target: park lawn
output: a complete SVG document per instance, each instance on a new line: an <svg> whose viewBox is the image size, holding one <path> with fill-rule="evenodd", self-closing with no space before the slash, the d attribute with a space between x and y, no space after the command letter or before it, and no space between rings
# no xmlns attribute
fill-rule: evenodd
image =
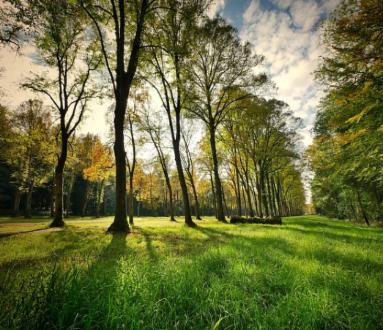
<svg viewBox="0 0 383 330"><path fill-rule="evenodd" d="M138 218L129 236L104 234L113 218L89 219L71 219L63 232L38 231L0 238L0 328L57 329L116 329L120 328L139 329L383 329L383 229L360 226L317 216L285 217L282 226L241 224L237 225L221 224L211 218L199 221L196 229L186 228L181 221L173 224L165 218ZM33 223L46 228L49 219L33 219ZM12 227L11 219L3 218L0 223Z"/></svg>

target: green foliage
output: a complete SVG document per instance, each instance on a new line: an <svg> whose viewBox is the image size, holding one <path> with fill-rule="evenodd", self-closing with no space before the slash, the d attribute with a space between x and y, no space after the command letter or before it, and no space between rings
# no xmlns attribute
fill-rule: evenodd
<svg viewBox="0 0 383 330"><path fill-rule="evenodd" d="M32 189L41 185L47 182L51 173L50 170L54 161L54 150L52 150L52 133L50 115L48 110L43 108L42 102L36 99L27 101L21 104L17 110L11 113L10 122L12 130L9 135L7 148L4 150L5 160L12 170L12 174L13 182L18 190L23 190Z"/></svg>
<svg viewBox="0 0 383 330"><path fill-rule="evenodd" d="M315 176L313 181L314 203L323 213L335 216L359 219L383 219L383 174L381 164L383 152L382 133L383 118L381 109L383 105L382 95L383 91L383 50L379 35L382 33L383 23L381 18L382 6L381 1L373 0L360 1L348 0L341 3L325 25L324 41L329 50L317 72L317 77L327 88L327 95L322 99L315 127L316 138L308 153Z"/></svg>
<svg viewBox="0 0 383 330"><path fill-rule="evenodd" d="M171 223L165 218L136 218L136 225L128 237L105 235L104 231L111 219L91 220L69 220L67 228L60 232L24 234L0 239L0 328L8 329L21 328L36 329L49 328L115 329L119 328L142 329L207 329L211 328L258 329L382 329L383 258L381 229L361 227L316 216L285 218L281 227L245 225L234 226L219 224L212 219L204 220L198 229L191 229L179 223Z"/></svg>

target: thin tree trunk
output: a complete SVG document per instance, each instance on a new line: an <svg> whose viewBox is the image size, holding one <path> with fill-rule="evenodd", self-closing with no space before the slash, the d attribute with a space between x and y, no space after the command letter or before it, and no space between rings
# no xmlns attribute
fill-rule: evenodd
<svg viewBox="0 0 383 330"><path fill-rule="evenodd" d="M26 197L25 217L26 218L31 218L32 199L33 187L31 184L28 188L27 194Z"/></svg>
<svg viewBox="0 0 383 330"><path fill-rule="evenodd" d="M99 218L100 216L100 209L101 201L103 194L104 184L104 180L102 180L99 185L97 193L96 202L96 218Z"/></svg>
<svg viewBox="0 0 383 330"><path fill-rule="evenodd" d="M193 175L189 175L189 179L191 184L194 198L195 203L195 207L196 219L198 220L202 220L200 213L200 209L197 192L195 185L194 180L192 176Z"/></svg>
<svg viewBox="0 0 383 330"><path fill-rule="evenodd" d="M222 186L219 175L219 169L217 153L216 147L216 143L215 132L214 128L210 127L209 129L210 135L210 143L213 161L213 168L215 185L216 203L216 207L217 219L222 222L226 222L223 206L223 197Z"/></svg>
<svg viewBox="0 0 383 330"><path fill-rule="evenodd" d="M18 188L16 188L14 203L13 214L15 217L19 216L20 209L21 193L20 189Z"/></svg>
<svg viewBox="0 0 383 330"><path fill-rule="evenodd" d="M366 213L362 204L361 198L360 194L359 189L356 189L358 202L361 212L365 222L369 227L370 223L368 219L368 217Z"/></svg>
<svg viewBox="0 0 383 330"><path fill-rule="evenodd" d="M128 203L128 207L129 219L129 223L130 225L134 225L134 205L133 186L133 173L131 173L129 177L129 184Z"/></svg>
<svg viewBox="0 0 383 330"><path fill-rule="evenodd" d="M216 198L214 182L213 177L212 171L209 171L210 180L212 192L213 201L214 207L215 217L218 218L217 213Z"/></svg>
<svg viewBox="0 0 383 330"><path fill-rule="evenodd" d="M179 138L178 141L173 139L173 145L176 165L183 199L185 222L188 226L194 227L195 223L192 221L192 217L190 209L190 205L187 186L183 170L181 157L179 145Z"/></svg>
<svg viewBox="0 0 383 330"><path fill-rule="evenodd" d="M89 184L86 180L85 182L85 186L86 184L85 188L84 197L81 210L81 217L84 217L86 214L86 210L88 202L88 198Z"/></svg>

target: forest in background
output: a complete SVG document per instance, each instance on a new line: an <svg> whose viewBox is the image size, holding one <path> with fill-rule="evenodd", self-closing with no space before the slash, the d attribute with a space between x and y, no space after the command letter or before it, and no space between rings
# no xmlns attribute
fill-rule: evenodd
<svg viewBox="0 0 383 330"><path fill-rule="evenodd" d="M127 230L135 215L184 216L186 224L194 226L191 216L215 215L221 222L229 215L267 217L303 214L305 205L302 173L308 170L313 173L312 187L313 205L316 212L327 216L369 222L383 218L382 159L382 38L381 1L343 1L323 24L323 43L328 48L316 72L317 81L322 84L325 94L320 103L315 124L313 143L302 156L296 131L300 124L285 103L271 97L276 92L272 82L262 71L263 56L253 53L250 44L240 39L238 31L221 17L209 18L206 13L212 1L186 1L166 0L138 1L128 5L123 1L99 1L80 1L7 1L1 13L4 22L1 32L1 43L18 51L25 44L33 44L41 63L50 68L52 75L33 75L20 86L46 98L26 101L15 110L0 106L1 140L0 194L2 212L16 214L50 214L54 217L53 226L61 226L65 215L116 215L111 230ZM109 140L102 142L99 136L76 134L84 115L93 116L88 102L99 98L111 100Z"/></svg>
<svg viewBox="0 0 383 330"><path fill-rule="evenodd" d="M315 174L312 184L313 200L318 213L341 219L363 220L367 225L372 220L383 220L383 174L382 170L383 150L383 26L383 1L343 1L325 24L323 38L329 54L323 58L316 73L318 81L322 83L325 89L325 94L320 103L314 130L315 137L313 143L308 149L306 153L311 169Z"/></svg>
<svg viewBox="0 0 383 330"><path fill-rule="evenodd" d="M229 215L266 217L303 214L305 200L297 143L299 138L295 132L299 124L285 103L273 98L266 98L274 88L269 78L258 69L264 58L252 52L250 44L241 40L236 29L221 17L210 18L205 15L211 1L142 1L129 6L123 1L117 2L64 1L8 2L1 13L6 20L2 41L16 49L26 42L34 44L41 63L49 67L53 75L32 75L21 86L46 97L49 103L36 98L25 102L16 109L1 108L2 207L16 214L50 214L54 217L53 226L63 226L63 216L116 214L111 230L127 230L127 217L132 225L134 215L168 215L172 221L176 215L184 215L186 224L194 225L191 215L197 217L214 214L221 222ZM93 116L88 102L100 98L113 99L110 140L102 142L98 136L75 134L85 114ZM160 109L153 108L153 93L160 101ZM148 143L154 151L147 155Z"/></svg>

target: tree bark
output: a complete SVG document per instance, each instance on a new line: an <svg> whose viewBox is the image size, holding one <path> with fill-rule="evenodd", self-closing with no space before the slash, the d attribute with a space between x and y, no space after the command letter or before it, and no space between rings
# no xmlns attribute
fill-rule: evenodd
<svg viewBox="0 0 383 330"><path fill-rule="evenodd" d="M128 207L129 223L130 225L134 225L134 205L133 186L133 174L131 171L129 178L129 184L128 203Z"/></svg>
<svg viewBox="0 0 383 330"><path fill-rule="evenodd" d="M191 227L195 227L197 225L193 222L192 218L189 199L187 186L183 169L180 151L180 140L179 138L175 140L173 139L173 146L175 158L175 161L177 169L183 200L184 211L185 221L186 224Z"/></svg>
<svg viewBox="0 0 383 330"><path fill-rule="evenodd" d="M31 184L28 188L27 194L26 197L27 197L26 200L25 214L25 218L31 218L32 198L33 188L33 187Z"/></svg>
<svg viewBox="0 0 383 330"><path fill-rule="evenodd" d="M215 185L216 203L216 207L217 219L222 222L226 222L223 206L223 198L222 187L219 175L219 169L217 153L216 146L216 142L215 131L213 127L209 127L210 137L210 143L213 161L213 168Z"/></svg>
<svg viewBox="0 0 383 330"><path fill-rule="evenodd" d="M85 183L85 188L84 197L82 205L81 213L81 217L84 217L86 215L86 211L88 200L88 196L89 184L86 180Z"/></svg>
<svg viewBox="0 0 383 330"><path fill-rule="evenodd" d="M13 214L16 218L19 215L20 207L21 196L21 192L19 188L16 188L14 203Z"/></svg>
<svg viewBox="0 0 383 330"><path fill-rule="evenodd" d="M63 227L65 224L63 218L63 177L64 169L67 156L68 138L64 132L62 132L61 151L55 170L55 211L54 218L49 227Z"/></svg>
<svg viewBox="0 0 383 330"><path fill-rule="evenodd" d="M195 204L195 215L197 220L202 220L200 213L200 209L197 192L195 185L194 180L191 174L190 173L190 177L189 177L191 185L194 198Z"/></svg>
<svg viewBox="0 0 383 330"><path fill-rule="evenodd" d="M109 232L129 232L129 225L127 219L126 196L126 155L124 143L124 123L128 96L126 92L127 90L122 87L123 83L122 86L117 89L120 96L116 103L115 109L114 126L115 133L114 150L116 170L116 179L115 183L116 189L116 197L115 216L113 222L108 229Z"/></svg>
<svg viewBox="0 0 383 330"><path fill-rule="evenodd" d="M104 184L104 180L102 180L99 185L96 198L96 218L99 218L100 216L100 209L101 201L103 194Z"/></svg>
<svg viewBox="0 0 383 330"><path fill-rule="evenodd" d="M125 72L125 33L126 17L124 1L119 0L120 17L119 22L115 21L115 28L117 32L119 28L118 37L116 47L116 81L115 98L116 102L114 114L114 127L115 135L114 148L116 171L116 205L114 221L107 230L110 232L121 232L125 233L129 232L129 225L127 220L126 199L126 155L124 143L124 124L127 105L127 101L129 97L130 90L137 68L142 35L146 13L148 8L148 0L142 0L134 38L131 47L129 62Z"/></svg>

